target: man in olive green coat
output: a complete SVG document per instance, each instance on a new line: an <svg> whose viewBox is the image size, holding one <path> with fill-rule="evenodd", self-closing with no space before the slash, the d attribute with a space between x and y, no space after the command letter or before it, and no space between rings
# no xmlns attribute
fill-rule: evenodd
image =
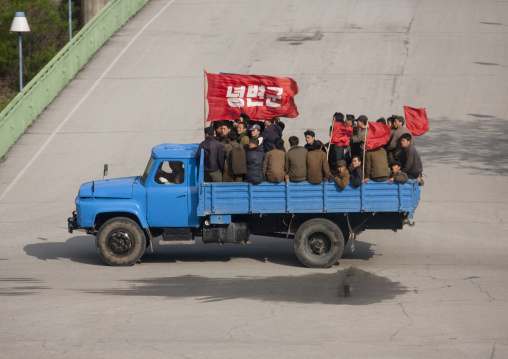
<svg viewBox="0 0 508 359"><path fill-rule="evenodd" d="M349 183L350 179L350 175L348 170L346 168L346 161L342 160L340 160L336 162L337 171L337 175L334 177L334 181L337 185L343 189L345 189Z"/></svg>
<svg viewBox="0 0 508 359"><path fill-rule="evenodd" d="M316 139L313 143L313 151L307 152L307 181L311 183L321 183L326 181L331 177L329 166L327 159L326 153L322 151L322 142Z"/></svg>
<svg viewBox="0 0 508 359"><path fill-rule="evenodd" d="M284 166L285 154L283 150L284 144L283 139L277 138L274 142L274 150L268 151L264 157L263 164L263 173L264 177L267 182L271 182L278 183L283 181L285 173L284 170Z"/></svg>
<svg viewBox="0 0 508 359"><path fill-rule="evenodd" d="M291 147L285 155L285 163L284 168L286 181L297 182L305 181L307 174L307 150L303 147L299 146L299 139L295 136L291 136L289 139L289 143Z"/></svg>
<svg viewBox="0 0 508 359"><path fill-rule="evenodd" d="M237 127L237 141L246 151L249 147L249 137L247 131L247 127L246 123L242 122L240 122Z"/></svg>
<svg viewBox="0 0 508 359"><path fill-rule="evenodd" d="M390 171L388 165L387 155L386 151L383 147L379 147L372 150L367 150L365 154L365 177L364 181L366 184L369 180L378 181L384 181L390 179Z"/></svg>

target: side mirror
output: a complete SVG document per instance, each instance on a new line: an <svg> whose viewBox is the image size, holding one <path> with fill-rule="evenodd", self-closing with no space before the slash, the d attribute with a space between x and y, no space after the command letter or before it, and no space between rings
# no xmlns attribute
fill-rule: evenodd
<svg viewBox="0 0 508 359"><path fill-rule="evenodd" d="M103 177L103 181L104 179L104 177L108 175L108 164L104 164Z"/></svg>

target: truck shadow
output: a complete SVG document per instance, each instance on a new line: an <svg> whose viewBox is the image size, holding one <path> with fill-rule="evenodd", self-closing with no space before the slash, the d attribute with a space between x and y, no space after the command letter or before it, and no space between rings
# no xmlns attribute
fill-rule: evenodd
<svg viewBox="0 0 508 359"><path fill-rule="evenodd" d="M91 265L99 265L103 263L98 256L97 252L95 249L95 238L91 236L79 236L70 238L65 242L47 242L44 238L39 238L43 242L26 245L23 249L27 255L37 258L44 261L53 260L68 259L74 262Z"/></svg>
<svg viewBox="0 0 508 359"><path fill-rule="evenodd" d="M272 263L287 266L303 267L294 253L292 239L273 238L260 236L251 236L252 245L241 245L227 244L223 245L211 244L203 244L198 238L195 245L181 246L164 246L154 245L154 254L147 250L141 260L142 263L190 262L195 262L220 261L227 262L237 258L249 258L264 263ZM355 244L356 247L355 252L351 252L347 244L342 258L355 260L368 260L374 256L374 252L371 248L372 244L364 242L356 241Z"/></svg>
<svg viewBox="0 0 508 359"><path fill-rule="evenodd" d="M252 236L253 245L237 245L229 244L220 246L215 244L203 244L198 237L195 245L162 246L158 244L159 239L155 238L154 253L148 247L141 259L141 263L151 264L149 263L204 262L228 262L237 258L249 258L264 263L272 263L287 266L303 267L294 254L292 240L257 236ZM41 242L27 245L23 248L26 254L44 261L53 260L68 259L74 262L90 265L105 265L100 259L95 248L95 238L91 236L77 236L69 238L66 242L49 242L41 238ZM350 252L349 245L345 249L343 258L354 260L368 260L373 257L374 253L371 249L372 244L364 242L355 241L356 249L354 253Z"/></svg>
<svg viewBox="0 0 508 359"><path fill-rule="evenodd" d="M423 135L415 138L416 147L422 157L424 170L427 163L439 163L466 169L472 174L495 175L508 175L508 166L502 154L508 152L508 139L504 135L508 130L508 121L489 114L481 114L469 113L467 119L454 119L446 117L434 118L429 118L429 131Z"/></svg>
<svg viewBox="0 0 508 359"><path fill-rule="evenodd" d="M170 299L195 298L196 301L204 303L240 299L247 299L278 302L310 303L358 305L367 305L393 299L410 291L400 283L354 267L350 267L330 273L315 273L298 276L249 277L223 278L211 278L194 275L188 275L177 277L169 277L151 278L126 281L128 288L124 289L92 290L85 290L84 293L110 295L164 297Z"/></svg>

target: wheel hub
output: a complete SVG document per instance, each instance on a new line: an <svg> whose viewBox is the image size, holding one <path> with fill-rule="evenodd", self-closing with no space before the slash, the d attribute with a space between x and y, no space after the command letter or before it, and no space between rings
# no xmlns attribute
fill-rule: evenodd
<svg viewBox="0 0 508 359"><path fill-rule="evenodd" d="M308 237L309 238L307 244L308 245L308 249L312 254L321 255L325 254L329 252L331 247L331 242L329 238L325 235L321 233L316 233Z"/></svg>
<svg viewBox="0 0 508 359"><path fill-rule="evenodd" d="M124 255L130 252L134 245L134 240L131 234L123 230L119 230L112 233L109 237L107 243L108 249L112 255Z"/></svg>

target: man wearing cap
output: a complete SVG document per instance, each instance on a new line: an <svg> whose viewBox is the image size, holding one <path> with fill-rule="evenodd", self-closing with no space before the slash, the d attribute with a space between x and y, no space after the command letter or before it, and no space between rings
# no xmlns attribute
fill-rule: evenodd
<svg viewBox="0 0 508 359"><path fill-rule="evenodd" d="M337 185L343 189L348 185L350 179L350 175L348 170L346 168L346 161L344 160L340 160L336 162L337 171L337 175L334 177L334 181Z"/></svg>
<svg viewBox="0 0 508 359"><path fill-rule="evenodd" d="M365 147L365 143L367 131L367 126L368 118L364 115L360 115L357 120L357 124L358 132L351 137L350 144L351 152L352 156L357 155L363 156L363 152Z"/></svg>
<svg viewBox="0 0 508 359"><path fill-rule="evenodd" d="M213 127L206 127L204 131L205 133L205 139L199 146L196 154L199 161L201 149L204 149L204 178L205 182L222 182L222 175L224 163L224 154L222 145L215 137L215 131Z"/></svg>
<svg viewBox="0 0 508 359"><path fill-rule="evenodd" d="M390 179L388 181L391 185L393 182L404 183L408 182L408 178L407 174L401 171L401 166L402 166L400 161L394 161L390 163L391 175Z"/></svg>
<svg viewBox="0 0 508 359"><path fill-rule="evenodd" d="M254 138L258 139L258 145L261 149L263 148L262 143L263 145L263 137L260 136L261 127L257 124L255 124L249 127L250 138Z"/></svg>
<svg viewBox="0 0 508 359"><path fill-rule="evenodd" d="M247 172L244 179L245 182L250 182L254 184L259 184L264 181L263 168L263 162L265 154L263 150L260 148L259 143L257 138L250 138L249 143L249 150L246 151L246 156Z"/></svg>

